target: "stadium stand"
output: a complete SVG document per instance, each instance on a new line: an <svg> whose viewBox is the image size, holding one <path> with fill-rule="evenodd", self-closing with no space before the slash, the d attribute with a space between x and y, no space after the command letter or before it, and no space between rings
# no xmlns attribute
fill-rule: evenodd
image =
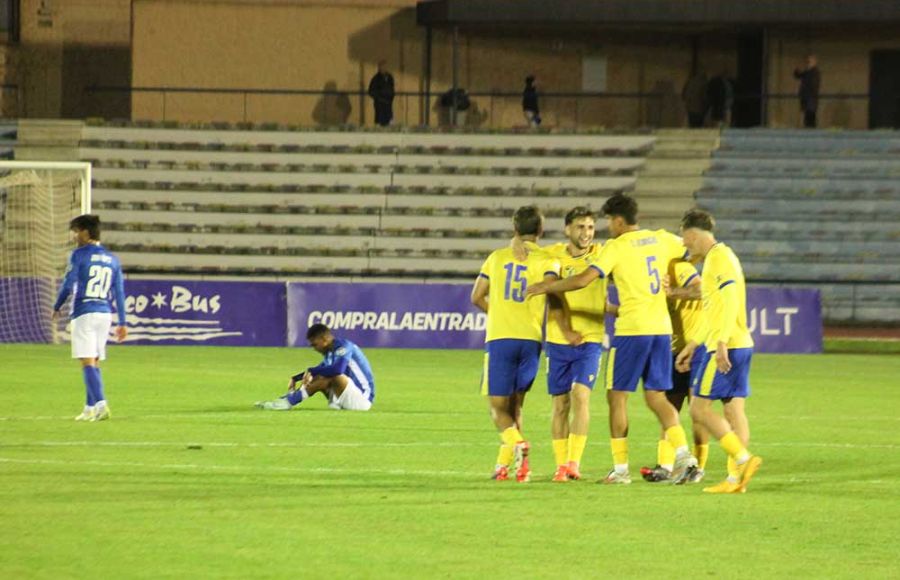
<svg viewBox="0 0 900 580"><path fill-rule="evenodd" d="M859 321L886 323L900 321L900 166L900 136L892 132L752 130L726 130L696 200L698 204L716 214L722 240L730 244L741 257L749 281L778 284L811 284L822 290L824 315L828 321Z"/></svg>
<svg viewBox="0 0 900 580"><path fill-rule="evenodd" d="M614 192L634 192L643 205L645 226L674 228L681 213L690 205L703 168L671 155L647 158L657 141L685 137L649 134L519 134L266 130L223 127L190 128L85 126L78 156L94 164L94 207L105 223L105 241L120 254L130 273L214 273L273 275L374 275L440 277L468 276L480 266L486 252L503 244L510 234L510 218L515 207L535 202L547 212L549 237L561 235L561 215L577 204L597 208ZM708 163L709 146L700 153L702 163Z"/></svg>

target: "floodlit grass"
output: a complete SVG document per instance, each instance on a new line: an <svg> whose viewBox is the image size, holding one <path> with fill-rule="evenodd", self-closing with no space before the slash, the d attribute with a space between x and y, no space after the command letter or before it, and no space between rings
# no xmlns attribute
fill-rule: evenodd
<svg viewBox="0 0 900 580"><path fill-rule="evenodd" d="M671 487L638 482L637 467L654 463L657 428L637 396L630 408L633 486L609 487L593 483L611 466L603 392L595 394L592 431L583 467L586 481L551 484L553 464L549 436L549 403L542 376L525 406L526 433L533 442L533 483L490 482L498 440L478 391L482 354L472 351L369 350L379 389L374 410L357 414L329 411L320 396L291 412L259 412L251 403L280 394L290 373L318 360L312 350L187 347L112 347L103 374L114 417L108 423L82 424L71 421L83 402L81 374L63 346L0 345L0 430L0 578L251 577L336 578L651 577L888 577L896 574L895 538L900 537L900 357L879 355L756 356L752 376L754 394L748 405L755 450L766 462L746 495L708 496L699 486ZM724 457L714 445L708 470L711 483L724 476Z"/></svg>

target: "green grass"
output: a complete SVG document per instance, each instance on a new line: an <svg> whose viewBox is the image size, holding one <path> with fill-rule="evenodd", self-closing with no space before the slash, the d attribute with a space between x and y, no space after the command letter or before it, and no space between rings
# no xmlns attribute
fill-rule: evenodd
<svg viewBox="0 0 900 580"><path fill-rule="evenodd" d="M826 338L824 341L824 349L826 353L857 354L900 354L900 341L896 340L859 338Z"/></svg>
<svg viewBox="0 0 900 580"><path fill-rule="evenodd" d="M524 485L489 481L498 441L477 388L481 365L480 352L371 350L379 395L372 413L329 412L320 396L292 412L265 412L252 409L252 401L279 395L290 373L317 360L312 350L187 347L113 347L103 373L114 416L110 422L82 425L71 420L82 404L81 375L65 347L0 345L0 527L0 578L260 577L334 578L639 577L688 574L692 577L886 577L897 574L894 540L900 536L900 358L882 355L756 356L752 378L754 393L748 405L755 450L766 462L746 495L710 496L697 487L656 486L638 481L622 488L594 484L610 465L603 393L594 396L592 433L584 461L585 482L550 484L549 402L541 377L525 408L526 433L533 442L534 482ZM656 427L638 397L632 397L631 470L655 462ZM723 478L724 456L714 445L708 469L710 482Z"/></svg>

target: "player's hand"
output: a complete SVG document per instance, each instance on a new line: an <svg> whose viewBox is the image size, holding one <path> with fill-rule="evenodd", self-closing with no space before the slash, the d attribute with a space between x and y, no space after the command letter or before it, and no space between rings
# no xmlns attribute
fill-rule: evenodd
<svg viewBox="0 0 900 580"><path fill-rule="evenodd" d="M661 285L664 292L667 297L672 297L672 289L670 276L667 274L661 278Z"/></svg>
<svg viewBox="0 0 900 580"><path fill-rule="evenodd" d="M563 333L565 338L569 344L573 346L577 346L583 343L584 339L582 335L578 332L571 330L564 330Z"/></svg>
<svg viewBox="0 0 900 580"><path fill-rule="evenodd" d="M54 323L58 322L61 318L61 312L58 310L54 310L52 313L51 317L51 321Z"/></svg>
<svg viewBox="0 0 900 580"><path fill-rule="evenodd" d="M689 343L676 355L675 366L677 371L682 373L690 371L690 367L697 345L693 343Z"/></svg>
<svg viewBox="0 0 900 580"><path fill-rule="evenodd" d="M731 370L732 366L729 358L727 346L724 342L720 342L717 344L716 357L716 363L717 369L721 374L726 374Z"/></svg>
<svg viewBox="0 0 900 580"><path fill-rule="evenodd" d="M605 313L614 316L618 316L619 309L619 305L613 303L606 300L605 309Z"/></svg>
<svg viewBox="0 0 900 580"><path fill-rule="evenodd" d="M116 340L120 343L124 341L127 336L128 331L126 325L118 325L115 330L115 334Z"/></svg>

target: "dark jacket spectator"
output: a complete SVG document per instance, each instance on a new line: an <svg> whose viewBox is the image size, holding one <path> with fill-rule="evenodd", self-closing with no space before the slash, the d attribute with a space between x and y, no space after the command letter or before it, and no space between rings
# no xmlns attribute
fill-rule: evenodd
<svg viewBox="0 0 900 580"><path fill-rule="evenodd" d="M529 126L534 127L538 126L541 122L538 98L538 94L534 76L531 75L525 78L525 87L523 91L522 106L524 116Z"/></svg>
<svg viewBox="0 0 900 580"><path fill-rule="evenodd" d="M683 88L682 95L688 117L689 127L694 128L699 128L704 126L706 114L709 108L709 103L707 95L707 89L708 81L705 72L697 72L690 77L686 82Z"/></svg>
<svg viewBox="0 0 900 580"><path fill-rule="evenodd" d="M795 69L794 76L800 81L798 92L804 127L811 128L815 128L817 123L816 116L818 105L821 80L821 74L817 66L817 58L813 55L808 55L805 69Z"/></svg>
<svg viewBox="0 0 900 580"><path fill-rule="evenodd" d="M729 115L733 102L734 97L733 86L731 82L724 73L710 79L707 88L707 97L711 119L716 126L727 125L729 121Z"/></svg>
<svg viewBox="0 0 900 580"><path fill-rule="evenodd" d="M369 96L373 99L375 111L375 123L381 126L389 126L393 117L392 105L395 94L394 81L393 77L385 68L385 61L378 62L378 71L372 78L369 84L368 91Z"/></svg>

